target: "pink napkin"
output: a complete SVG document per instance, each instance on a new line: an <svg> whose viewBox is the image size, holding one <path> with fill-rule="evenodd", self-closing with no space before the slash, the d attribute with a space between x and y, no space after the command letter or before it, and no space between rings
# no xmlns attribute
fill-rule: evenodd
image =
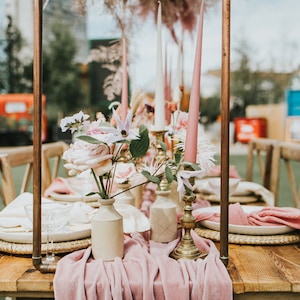
<svg viewBox="0 0 300 300"><path fill-rule="evenodd" d="M68 182L66 178L58 177L54 179L50 186L46 189L44 193L44 197L49 197L52 192L58 193L61 194L75 194L77 193L73 191Z"/></svg>
<svg viewBox="0 0 300 300"><path fill-rule="evenodd" d="M285 225L296 229L300 229L300 210L296 208L287 207L283 208L279 207L264 207L250 213L245 212L242 207L239 203L229 204L229 224L239 225L254 226L276 226ZM205 220L209 220L215 222L220 222L220 213L210 212L200 212L194 211L194 216L197 221Z"/></svg>
<svg viewBox="0 0 300 300"><path fill-rule="evenodd" d="M219 258L219 253L213 242L200 237L192 232L196 244L202 251L209 252L205 259L191 260L182 259L174 260L168 256L178 242L178 239L167 244L158 243L144 239L141 234L135 233L130 237L125 237L125 254L123 259L117 258L111 262L107 262L100 260L94 260L91 256L91 248L74 252L62 258L58 263L54 279L54 287L55 299L121 299L203 299L207 300L222 299L232 299L232 283L225 267Z"/></svg>

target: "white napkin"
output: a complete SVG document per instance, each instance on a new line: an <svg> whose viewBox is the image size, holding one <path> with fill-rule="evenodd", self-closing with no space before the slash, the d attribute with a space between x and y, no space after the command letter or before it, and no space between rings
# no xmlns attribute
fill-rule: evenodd
<svg viewBox="0 0 300 300"><path fill-rule="evenodd" d="M24 206L33 203L33 194L26 192L21 194L0 212L0 231L28 231L32 229L32 224L25 212ZM150 229L150 223L147 217L136 208L134 206L127 204L115 204L115 207L119 213L123 216L123 223L124 233L143 232ZM89 205L83 202L74 202L70 214L69 223L74 230L79 226L91 224L90 223L91 218L96 211ZM46 198L42 198L42 203L53 202L57 202Z"/></svg>
<svg viewBox="0 0 300 300"><path fill-rule="evenodd" d="M143 232L150 230L150 223L148 218L140 211L135 207L131 205L127 204L123 204L115 203L114 205L117 211L122 215L123 219L123 229L124 233Z"/></svg>
<svg viewBox="0 0 300 300"><path fill-rule="evenodd" d="M269 206L274 206L274 197L273 193L260 184L254 182L244 181L240 181L238 186L236 190L230 195L233 196L245 196L249 195L254 194L261 197L263 201L265 201L268 207ZM196 187L196 192L200 192L208 194L214 194L209 185L207 179L196 179L195 183Z"/></svg>
<svg viewBox="0 0 300 300"><path fill-rule="evenodd" d="M29 231L32 227L32 223L26 214L24 207L26 205L33 204L33 194L26 192L21 194L14 200L5 207L0 213L0 230L3 231ZM74 203L70 214L69 224L81 224L90 222L90 216L93 209L87 203ZM42 203L55 202L46 198L42 198Z"/></svg>

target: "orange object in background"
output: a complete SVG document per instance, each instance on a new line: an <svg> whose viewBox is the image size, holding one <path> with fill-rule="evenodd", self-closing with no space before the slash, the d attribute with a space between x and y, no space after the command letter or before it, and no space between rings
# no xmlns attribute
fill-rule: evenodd
<svg viewBox="0 0 300 300"><path fill-rule="evenodd" d="M0 94L0 146L14 146L32 144L33 127L33 108L34 98L33 94ZM44 94L42 97L42 141L46 141L47 137L47 126L46 103L46 97Z"/></svg>
<svg viewBox="0 0 300 300"><path fill-rule="evenodd" d="M246 118L240 117L234 119L235 129L235 141L238 142L243 143L247 143L252 139L254 138L267 137L267 122L266 118Z"/></svg>

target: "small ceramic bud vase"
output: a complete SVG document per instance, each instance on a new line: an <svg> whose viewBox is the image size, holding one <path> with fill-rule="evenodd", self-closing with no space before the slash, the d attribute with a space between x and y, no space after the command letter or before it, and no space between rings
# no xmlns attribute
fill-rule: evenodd
<svg viewBox="0 0 300 300"><path fill-rule="evenodd" d="M183 214L184 212L184 204L181 200L179 196L179 194L177 190L177 185L178 187L177 181L173 181L171 184L170 198L171 198L173 202L176 206L177 212L177 214Z"/></svg>
<svg viewBox="0 0 300 300"><path fill-rule="evenodd" d="M150 207L150 213L151 235L151 240L158 242L166 243L171 241L177 238L177 217L176 206L173 202L170 197L170 190L165 191L156 191L156 199Z"/></svg>
<svg viewBox="0 0 300 300"><path fill-rule="evenodd" d="M126 183L120 183L119 182L117 191L115 192L116 196L114 196L115 202L119 204L129 204L134 206L135 204L135 198L131 191L132 190L127 190L130 188L130 184Z"/></svg>
<svg viewBox="0 0 300 300"><path fill-rule="evenodd" d="M91 230L92 248L92 252L94 259L102 259L106 261L114 260L115 257L123 257L124 253L124 245L123 224L123 220L122 216L118 213L114 206L115 199L99 199L100 207L91 220Z"/></svg>

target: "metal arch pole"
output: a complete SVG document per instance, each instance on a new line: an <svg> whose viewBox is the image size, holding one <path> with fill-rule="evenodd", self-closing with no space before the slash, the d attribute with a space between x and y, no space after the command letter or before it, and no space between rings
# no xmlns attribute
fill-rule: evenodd
<svg viewBox="0 0 300 300"><path fill-rule="evenodd" d="M55 272L55 266L43 264L42 260L41 245L41 160L41 149L42 143L41 139L42 133L42 28L43 0L34 0L34 55L33 78L34 84L33 88L34 100L34 106L33 150L34 159L33 162L33 198L34 202L33 217L33 246L32 259L34 267L43 273L51 272Z"/></svg>
<svg viewBox="0 0 300 300"><path fill-rule="evenodd" d="M230 123L229 114L230 84L230 14L231 0L222 0L222 48L221 93L221 210L220 233L220 258L226 266L229 258L228 251L228 215L229 181L229 121Z"/></svg>

